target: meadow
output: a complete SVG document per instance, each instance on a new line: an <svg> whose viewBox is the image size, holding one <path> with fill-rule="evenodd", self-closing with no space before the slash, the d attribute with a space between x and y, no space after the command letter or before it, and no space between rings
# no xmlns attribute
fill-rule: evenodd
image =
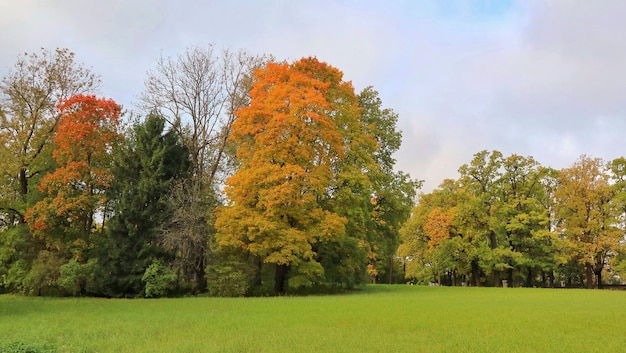
<svg viewBox="0 0 626 353"><path fill-rule="evenodd" d="M440 287L375 285L350 294L300 297L232 298L191 297L187 298L155 299L42 298L0 295L0 351L46 352L342 352L619 352L626 346L626 291Z"/></svg>

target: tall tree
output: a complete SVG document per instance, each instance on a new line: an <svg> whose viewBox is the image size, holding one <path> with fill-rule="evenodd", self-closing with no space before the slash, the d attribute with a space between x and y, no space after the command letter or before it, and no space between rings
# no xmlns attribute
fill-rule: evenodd
<svg viewBox="0 0 626 353"><path fill-rule="evenodd" d="M315 257L314 245L325 238L340 236L344 231L345 219L337 214L324 209L319 202L333 178L333 164L344 156L342 138L328 113L331 107L326 97L329 84L321 81L294 68L299 62L290 65L269 63L265 69L257 70L251 94L251 105L237 111L238 118L232 127L232 139L238 146L237 155L241 163L236 173L227 180L225 192L230 204L219 210L216 225L218 230L217 239L222 246L242 249L275 267L275 294L283 293L286 289L287 277L291 287L309 285L323 275L323 269Z"/></svg>
<svg viewBox="0 0 626 353"><path fill-rule="evenodd" d="M59 166L54 172L43 176L39 189L45 196L26 212L25 218L32 233L46 242L46 250L62 262L73 258L79 262L84 262L86 253L90 243L90 237L94 229L95 214L102 211L106 202L106 192L111 182L111 151L121 138L117 128L121 114L121 107L111 100L93 96L75 95L59 104L60 117L54 140L55 147L53 157Z"/></svg>
<svg viewBox="0 0 626 353"><path fill-rule="evenodd" d="M399 231L402 225L408 218L415 201L416 192L421 186L421 181L412 180L408 174L394 170L396 159L392 156L401 147L402 133L397 128L398 114L389 108L384 108L377 92L371 87L367 87L358 96L359 106L362 110L360 119L364 125L371 129L370 135L376 139L376 148L373 152L374 162L377 167L369 169L367 174L372 183L373 189L373 195L372 202L374 206L373 214L374 226L369 229L370 236L368 240L377 248L376 262L374 263L376 272L387 271L386 282L391 283L393 279L393 262L399 243Z"/></svg>
<svg viewBox="0 0 626 353"><path fill-rule="evenodd" d="M6 273L6 283L0 285L12 290L22 290L23 274L28 271L38 251L42 249L43 243L38 239L33 238L28 229L24 217L26 210L42 197L37 188L44 174L53 170L55 165L52 155L52 140L59 117L56 103L75 94L95 92L100 84L99 78L91 70L76 62L74 54L66 49L47 50L42 48L39 53L25 53L19 56L15 64L0 81L0 143L3 147L0 152L0 273Z"/></svg>
<svg viewBox="0 0 626 353"><path fill-rule="evenodd" d="M111 186L110 199L113 216L107 223L105 240L99 249L95 249L108 272L109 283L105 286L107 292L102 294L118 296L135 296L143 294L145 284L141 281L145 271L154 262L160 260L166 263L172 256L160 244L160 231L173 212L172 206L167 197L176 181L187 176L191 166L188 151L181 143L176 131L172 130L165 131L165 120L160 116L153 113L146 118L144 122L136 124L133 128L125 146L117 150L117 154L112 170L113 181Z"/></svg>
<svg viewBox="0 0 626 353"><path fill-rule="evenodd" d="M461 175L459 182L462 188L466 190L470 198L459 210L459 214L464 221L463 227L475 234L473 238L477 246L479 255L478 260L483 270L492 275L492 281L497 286L501 285L501 273L510 266L502 255L508 255L501 253L498 249L502 244L492 221L499 206L499 196L501 177L502 153L498 151L482 151L475 154L471 162L460 167L459 171Z"/></svg>
<svg viewBox="0 0 626 353"><path fill-rule="evenodd" d="M602 273L609 259L616 254L619 246L619 241L623 239L623 233L618 227L621 208L614 200L615 190L610 181L608 164L598 158L593 158L583 155L570 167L561 170L559 177L559 185L555 193L557 204L557 214L561 221L558 231L563 235L568 242L572 253L571 259L584 267L587 288L591 288L596 284L600 289L602 286Z"/></svg>
<svg viewBox="0 0 626 353"><path fill-rule="evenodd" d="M155 70L149 71L139 105L147 112L158 111L178 134L189 151L192 164L192 177L171 192L171 200L178 204L171 219L177 221L164 229L165 242L176 248L180 269L196 289L203 290L206 286L205 268L208 245L212 240L212 216L207 210L215 208L218 192L226 177L232 173L233 155L231 144L228 139L231 132L231 127L236 118L235 111L250 104L249 94L253 70L268 61L269 57L253 55L243 50L235 52L228 50L218 51L212 44L204 48L191 47L175 58L158 58Z"/></svg>
<svg viewBox="0 0 626 353"><path fill-rule="evenodd" d="M51 141L59 119L57 103L74 95L96 92L100 84L99 78L88 69L75 61L75 55L67 49L52 50L42 49L39 53L26 53L19 56L14 66L0 82L0 142L4 147L0 152L2 176L0 183L3 191L0 195L0 210L9 216L9 223L24 223L24 213L29 204L27 197L37 183L30 181L51 169L50 159Z"/></svg>

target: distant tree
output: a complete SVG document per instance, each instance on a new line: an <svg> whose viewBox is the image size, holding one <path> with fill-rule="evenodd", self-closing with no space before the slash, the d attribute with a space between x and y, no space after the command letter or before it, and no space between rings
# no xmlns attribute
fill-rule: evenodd
<svg viewBox="0 0 626 353"><path fill-rule="evenodd" d="M622 211L620 203L615 201L615 187L610 183L609 166L602 159L590 157L583 155L571 167L560 170L558 187L555 193L557 213L560 220L560 226L557 231L562 234L568 243L571 254L571 260L583 266L585 274L587 287L591 288L596 284L600 289L602 286L602 274L608 260L618 252L620 239L623 242L623 232L619 227L619 217Z"/></svg>
<svg viewBox="0 0 626 353"><path fill-rule="evenodd" d="M367 174L372 184L373 191L371 200L374 207L373 212L374 226L368 230L368 240L376 249L376 257L371 264L379 274L383 270L387 275L385 281L389 283L393 282L393 263L400 240L399 231L403 223L408 219L415 202L416 192L421 186L421 181L412 180L408 174L394 170L396 160L393 156L400 148L403 134L397 129L398 114L388 108L383 108L382 101L375 90L371 87L367 87L358 96L358 103L361 110L361 122L372 130L368 134L376 139L376 148L373 153L375 168L370 168Z"/></svg>

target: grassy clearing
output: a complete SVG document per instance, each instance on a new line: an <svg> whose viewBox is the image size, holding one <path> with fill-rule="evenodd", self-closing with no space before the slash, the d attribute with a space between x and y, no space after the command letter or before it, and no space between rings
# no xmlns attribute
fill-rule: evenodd
<svg viewBox="0 0 626 353"><path fill-rule="evenodd" d="M460 288L377 285L353 294L328 296L263 298L191 298L144 300L116 300L81 298L29 298L0 295L0 348L17 342L57 348L58 352L381 352L618 352L625 347L626 292L612 291L483 288Z"/></svg>

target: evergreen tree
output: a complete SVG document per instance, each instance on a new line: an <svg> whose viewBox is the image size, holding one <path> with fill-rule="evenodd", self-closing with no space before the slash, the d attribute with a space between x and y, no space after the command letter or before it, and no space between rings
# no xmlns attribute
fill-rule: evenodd
<svg viewBox="0 0 626 353"><path fill-rule="evenodd" d="M103 244L96 249L97 255L104 263L109 283L103 287L108 290L102 294L110 296L135 296L143 294L145 286L141 279L149 266L169 256L158 244L158 237L160 228L169 216L171 208L166 195L177 180L188 175L190 163L188 150L180 144L180 139L174 130L164 131L165 121L160 115L152 114L141 124L135 125L127 146L119 152L113 171L114 178L111 208L114 216L107 223L106 236Z"/></svg>

